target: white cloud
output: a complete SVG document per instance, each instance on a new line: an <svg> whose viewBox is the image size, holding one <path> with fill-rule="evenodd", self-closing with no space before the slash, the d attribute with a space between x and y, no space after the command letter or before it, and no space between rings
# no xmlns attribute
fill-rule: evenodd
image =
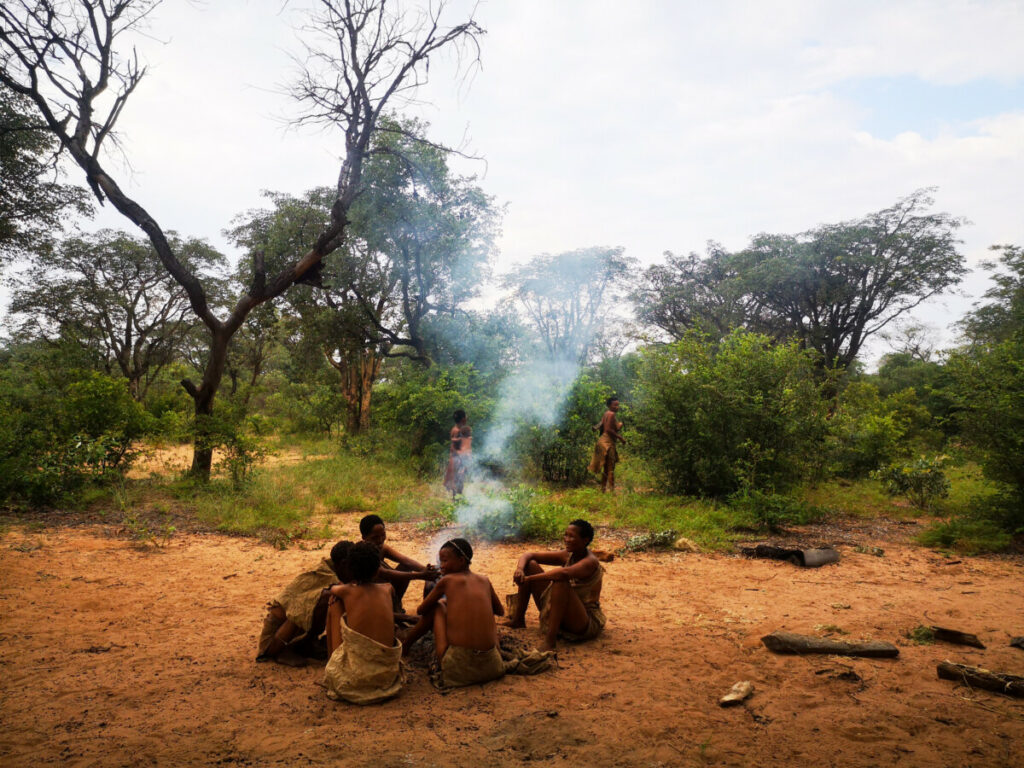
<svg viewBox="0 0 1024 768"><path fill-rule="evenodd" d="M886 140L862 131L862 105L842 101L835 86L860 78L908 76L939 84L967 83L980 77L1018 83L1024 76L1024 6L1019 2L643 2L519 0L481 3L478 16L488 31L482 42L482 68L466 80L454 81L451 56L433 61L420 115L433 122L437 138L458 144L468 129L469 149L487 158L483 187L509 205L502 241L502 263L593 244L625 245L629 254L653 262L665 250L700 250L709 238L737 248L758 231L799 231L823 222L849 219L886 206L920 186L938 186L937 208L973 220L963 231L966 251L975 262L992 242L1024 242L1020 182L1024 175L1024 114L990 114L954 134L927 137L909 132ZM274 4L221 0L206 5L164 4L153 20L154 33L169 44L144 43L152 70L133 99L121 127L135 172L128 189L166 226L215 240L234 214L258 204L263 187L295 192L336 179L339 136L287 132L276 117L293 109L276 87L288 79L295 5L282 15ZM482 163L458 162L463 173L484 173ZM102 223L123 226L116 216L106 215ZM453 17L471 4L458 0ZM953 310L941 310L944 324Z"/></svg>

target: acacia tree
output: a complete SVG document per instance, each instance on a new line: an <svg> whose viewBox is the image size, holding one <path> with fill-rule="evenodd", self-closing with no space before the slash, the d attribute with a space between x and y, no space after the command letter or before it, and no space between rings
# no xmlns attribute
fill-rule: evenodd
<svg viewBox="0 0 1024 768"><path fill-rule="evenodd" d="M579 365L586 364L596 337L607 329L608 322L615 317L613 308L626 289L625 282L635 260L624 256L622 248L591 247L555 255L542 254L511 270L504 278L503 285L512 290L511 300L524 309L530 325L538 335L550 359L554 361L569 361Z"/></svg>
<svg viewBox="0 0 1024 768"><path fill-rule="evenodd" d="M651 304L640 313L678 339L689 327L721 333L723 323L756 331L777 339L796 338L804 348L816 350L825 369L844 369L853 364L867 339L929 298L958 283L966 271L955 234L964 221L942 213L925 213L933 203L928 190L919 190L892 206L853 221L821 226L799 235L763 234L754 237L749 247L731 255L714 249L703 262L670 260L667 266L648 274L645 296Z"/></svg>
<svg viewBox="0 0 1024 768"><path fill-rule="evenodd" d="M130 393L137 400L143 400L149 385L162 369L176 357L180 344L198 322L191 311L186 291L165 271L148 241L125 233L103 230L95 234L66 239L55 247L33 255L25 268L9 282L13 290L10 312L23 318L18 327L18 336L69 339L87 349L109 373L117 370L128 380ZM201 240L181 239L168 232L168 241L180 260L194 273L216 278L214 273L226 265L224 257Z"/></svg>
<svg viewBox="0 0 1024 768"><path fill-rule="evenodd" d="M722 340L732 329L746 325L749 319L756 316L756 307L751 297L745 296L740 286L731 255L718 244L711 241L703 257L694 252L685 256L665 252L665 264L653 264L646 269L630 294L638 320L663 330L672 340L681 340L689 331L696 330Z"/></svg>
<svg viewBox="0 0 1024 768"><path fill-rule="evenodd" d="M320 0L307 31L310 36L304 70L293 93L304 109L298 121L340 127L346 146L327 225L272 272L262 254L253 254L252 282L224 317L217 315L198 276L181 260L155 216L126 194L104 165L104 149L126 104L146 72L134 49L121 51L122 38L141 27L160 0L19 0L0 6L0 83L31 100L45 125L81 169L99 202L107 201L146 233L165 268L188 294L192 310L208 330L209 346L200 383L181 381L194 400L197 425L192 474L209 476L213 448L208 431L215 396L222 380L230 341L254 307L273 299L318 268L323 258L345 242L349 210L361 187L362 168L384 110L423 83L429 55L452 44L475 43L482 30L471 20L446 28L441 26L442 2L421 14L403 13L387 0Z"/></svg>

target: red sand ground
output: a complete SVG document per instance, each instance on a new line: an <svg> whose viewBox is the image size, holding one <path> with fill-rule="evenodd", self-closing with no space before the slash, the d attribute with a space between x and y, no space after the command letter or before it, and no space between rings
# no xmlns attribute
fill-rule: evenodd
<svg viewBox="0 0 1024 768"><path fill-rule="evenodd" d="M0 537L0 713L0 766L183 765L506 766L536 760L552 766L801 765L844 766L1024 766L1024 702L936 679L935 663L947 659L1020 674L1024 671L1024 651L1007 646L1011 635L1024 635L1021 558L950 560L928 550L847 531L832 540L883 545L885 557L857 553L843 544L841 563L815 570L730 556L670 553L629 555L608 564L602 603L610 622L604 635L592 644L562 647L559 670L534 677L513 677L442 696L430 686L425 670L415 669L399 698L367 709L332 702L323 694L321 666L293 669L252 661L265 603L292 575L316 562L330 546L280 551L251 540L211 535L178 535L166 548L142 550L100 528L14 529ZM759 637L779 628L818 635L841 628L849 639L886 639L901 646L898 661L776 656L764 650ZM989 649L913 644L903 634L919 624L941 624L977 634ZM474 569L490 575L500 593L507 592L518 547L481 545ZM390 528L392 544L425 560L428 537L409 524ZM752 680L756 691L744 705L724 710L716 702L738 680ZM357 517L343 515L334 526L354 539ZM531 608L526 636L536 638L536 614Z"/></svg>

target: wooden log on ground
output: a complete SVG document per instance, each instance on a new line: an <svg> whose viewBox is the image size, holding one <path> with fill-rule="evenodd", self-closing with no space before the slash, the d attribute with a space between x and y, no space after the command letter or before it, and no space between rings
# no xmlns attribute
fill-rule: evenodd
<svg viewBox="0 0 1024 768"><path fill-rule="evenodd" d="M962 683L971 687L1003 693L1007 695L1019 698L1024 698L1024 677L1005 673L996 673L980 668L944 661L937 666L938 678L947 679Z"/></svg>
<svg viewBox="0 0 1024 768"><path fill-rule="evenodd" d="M978 639L976 635L962 632L956 630L935 626L931 626L935 639L976 648L985 649L985 645Z"/></svg>
<svg viewBox="0 0 1024 768"><path fill-rule="evenodd" d="M783 654L825 654L877 658L898 658L899 652L897 647L889 643L880 641L855 643L808 636L782 631L776 631L763 637L762 642L770 651Z"/></svg>

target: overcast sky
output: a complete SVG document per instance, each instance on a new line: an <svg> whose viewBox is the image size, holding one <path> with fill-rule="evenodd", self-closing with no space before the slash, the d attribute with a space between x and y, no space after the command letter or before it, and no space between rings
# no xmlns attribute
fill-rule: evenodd
<svg viewBox="0 0 1024 768"><path fill-rule="evenodd" d="M963 249L974 266L994 243L1024 243L1024 54L1024 2L1012 0L968 2L912 1L615 2L600 0L484 0L476 5L475 18L485 27L480 66L457 78L453 60L431 62L430 81L413 113L431 122L433 139L464 146L487 161L456 164L506 207L498 268L539 254L595 245L620 245L645 265L660 260L664 251L701 251L709 239L740 249L756 232L798 232L822 223L851 219L885 207L920 187L937 186L935 210L968 218ZM221 232L238 213L259 205L263 188L293 193L335 182L342 150L341 134L294 131L284 122L296 109L282 90L291 77L302 4L271 0L220 0L204 3L170 0L152 16L151 37L139 43L150 69L122 117L120 129L131 170L119 167L123 186L168 229L205 238L231 252ZM969 297L935 300L920 316L940 331L964 312ZM455 1L447 18L459 22L474 5ZM94 226L125 226L114 211L106 211ZM967 292L977 295L986 283L979 272L965 283Z"/></svg>

